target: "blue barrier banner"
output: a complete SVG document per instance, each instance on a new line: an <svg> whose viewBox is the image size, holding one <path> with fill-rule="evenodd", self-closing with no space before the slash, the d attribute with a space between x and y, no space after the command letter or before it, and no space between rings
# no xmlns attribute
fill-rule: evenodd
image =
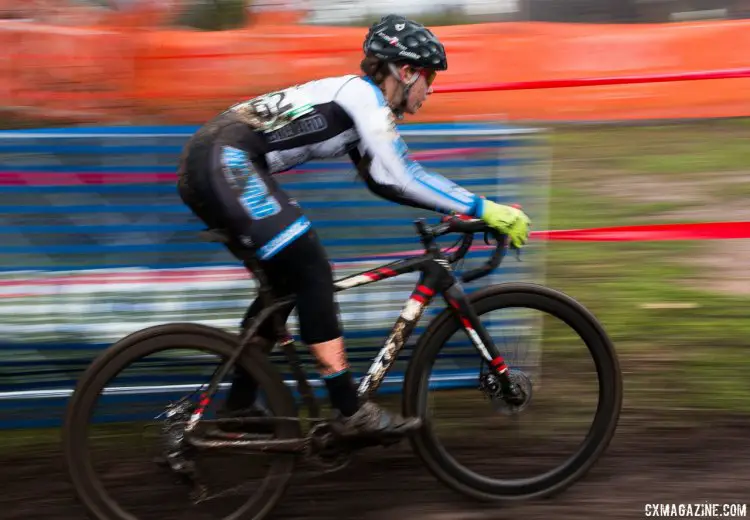
<svg viewBox="0 0 750 520"><path fill-rule="evenodd" d="M0 132L0 374L0 406L16 412L1 415L0 426L56 424L61 407L81 372L97 353L125 335L150 325L179 321L203 323L236 332L241 317L256 293L253 281L222 245L200 241L197 234L204 227L181 202L176 190L176 165L183 145L195 127L108 127ZM347 159L312 162L276 177L282 186L298 201L320 235L338 279L422 251L413 223L418 217L436 223L438 214L392 203L372 195ZM536 230L546 226L549 163L544 133L533 129L480 124L448 124L444 125L406 125L400 128L411 153L429 171L437 171L469 190L501 203L520 202L533 219ZM364 370L384 340L419 276L415 273L337 294L348 347L355 370ZM530 243L519 263L511 254L494 274L466 286L468 292L501 281L525 280L544 283L544 243ZM421 331L442 308L438 299L426 313L393 371L396 385ZM446 370L461 370L462 354L475 369L478 360L467 342L457 346ZM474 268L487 259L488 251L472 251L459 271ZM526 352L527 359L513 362L536 365L538 353ZM301 352L313 376L318 376L307 352ZM290 330L297 334L296 314L290 316ZM440 243L450 246L459 237L444 237Z"/></svg>

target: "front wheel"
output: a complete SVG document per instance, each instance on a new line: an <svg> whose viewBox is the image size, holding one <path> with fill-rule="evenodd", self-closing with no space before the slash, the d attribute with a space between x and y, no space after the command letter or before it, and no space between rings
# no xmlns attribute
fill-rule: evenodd
<svg viewBox="0 0 750 520"><path fill-rule="evenodd" d="M620 414L622 398L622 377L616 353L609 338L594 316L578 302L563 293L538 285L522 283L492 285L469 296L472 306L514 371L513 353L506 350L518 345L505 337L508 330L521 323L523 337L529 337L532 329L539 335L543 331L544 354L555 361L546 360L545 387L562 381L562 389L551 393L548 399L534 397L517 415L510 416L504 403L485 404L493 398L484 396L480 390L482 376L460 367L456 359L461 357L461 345L451 343L452 336L466 337L459 319L448 309L436 317L419 340L405 376L403 403L405 416L421 416L426 425L411 437L412 447L434 476L451 488L472 498L484 501L503 501L529 499L556 494L580 479L600 457L613 437ZM589 403L595 409L592 422L583 434L584 438L567 458L550 469L529 477L517 477L518 472L539 466L559 450L565 436L565 428L581 422L577 411L583 401L576 393L580 390L581 378L575 373L586 363L592 363L597 381ZM462 381L464 389L448 399L455 417L447 428L449 439L460 439L461 446L452 455L436 434L438 421L429 414L430 389L456 389L455 381ZM546 419L532 419L525 432L518 422L541 411L564 411L564 427L554 426ZM586 345L578 355L573 351L569 340L561 340L561 332L572 333ZM471 459L480 469L470 469L469 464L459 462L456 453L463 454L471 450ZM465 356L471 356L475 366L481 363L478 354L466 340ZM515 445L522 441L540 441L544 447L529 450ZM505 321L493 321L486 315L495 311L506 311ZM544 321L529 321L523 316L538 311L544 314ZM493 415L484 423L478 423L476 409ZM522 371L513 373L533 387L535 381ZM511 477L487 476L502 469L512 473ZM437 363L449 367L435 376L431 376ZM480 447L485 440L501 443L494 448ZM456 428L473 427L472 431L456 434ZM556 329L551 321L560 323ZM501 408L505 415L496 412Z"/></svg>

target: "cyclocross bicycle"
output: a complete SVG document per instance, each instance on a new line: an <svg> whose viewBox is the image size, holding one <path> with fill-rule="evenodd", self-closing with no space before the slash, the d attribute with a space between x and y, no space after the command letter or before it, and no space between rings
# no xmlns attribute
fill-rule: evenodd
<svg viewBox="0 0 750 520"><path fill-rule="evenodd" d="M337 292L417 271L422 274L387 339L358 386L363 400L375 395L427 306L440 293L449 305L432 319L417 342L404 377L402 404L404 416L422 417L423 427L408 438L415 453L438 480L460 493L485 502L525 499L554 495L580 479L598 459L612 440L619 417L622 398L622 376L614 347L598 320L576 300L556 290L530 283L504 283L487 286L467 296L461 284L487 275L497 268L508 250L507 239L476 219L446 217L433 226L420 219L414 222L426 252L335 281ZM329 419L320 417L320 408L295 350L295 343L276 311L295 304L293 296L274 298L255 257L242 257L255 274L264 308L248 322L239 336L214 327L188 323L165 324L147 328L123 338L102 353L83 374L68 405L63 428L64 455L79 499L92 517L102 520L134 519L104 489L94 472L87 434L94 404L109 381L131 364L145 356L171 349L195 348L224 359L207 384L178 400L166 404L160 417L165 457L162 464L192 484L191 497L196 502L208 499L205 482L193 461L194 454L214 450L234 450L271 453L274 458L260 488L224 519L260 519L266 517L283 496L299 460L313 461L326 470L339 469L354 451L373 444L370 440L354 446L336 438ZM531 403L532 379L520 369L510 366L480 318L490 311L512 307L542 311L560 320L583 340L596 368L598 379L597 404L593 422L577 452L556 468L537 477L514 480L498 480L472 472L448 454L435 435L426 410L431 369L442 346L462 328L484 364L475 386L505 413L519 413ZM220 383L235 366L247 372L266 393L268 416L238 417L210 420L203 415L218 393ZM308 410L307 418L301 417L299 404L289 386L255 339L260 325L273 319L278 342L287 359L303 404ZM489 260L482 266L457 276L452 266L467 254L477 232L496 241ZM215 426L223 421L265 424L269 435L231 432ZM435 238L451 233L461 233L460 246L442 250ZM203 238L225 243L231 251L239 251L222 230L206 230ZM504 464L499 456L496 465Z"/></svg>

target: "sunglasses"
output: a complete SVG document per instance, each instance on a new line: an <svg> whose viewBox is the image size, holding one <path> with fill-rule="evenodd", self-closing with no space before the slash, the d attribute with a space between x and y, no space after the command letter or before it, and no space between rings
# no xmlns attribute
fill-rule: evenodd
<svg viewBox="0 0 750 520"><path fill-rule="evenodd" d="M420 73L425 79L428 87L430 87L434 81L437 75L437 71L425 69L421 69Z"/></svg>

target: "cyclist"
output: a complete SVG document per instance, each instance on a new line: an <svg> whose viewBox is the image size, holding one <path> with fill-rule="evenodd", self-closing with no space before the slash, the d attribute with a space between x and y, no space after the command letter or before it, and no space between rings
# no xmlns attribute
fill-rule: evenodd
<svg viewBox="0 0 750 520"><path fill-rule="evenodd" d="M372 192L394 202L447 214L462 214L482 219L490 226L508 235L513 246L520 248L527 242L530 220L519 208L496 204L466 190L438 174L429 173L410 157L394 122L405 114L415 114L429 95L437 73L448 69L445 48L431 31L419 23L397 15L387 15L370 27L363 44L362 74L324 78L265 95L232 106L200 128L186 145L180 162L178 188L183 201L210 227L226 228L242 245L253 250L277 295L295 293L301 339L311 350L318 362L333 408L339 412L335 423L340 434L347 436L402 435L420 426L420 420L391 413L370 402L360 403L348 365L333 289L333 277L328 258L310 221L306 218L298 204L281 189L273 175L310 160L349 155ZM242 370L237 372L225 405L225 413L247 414L247 409L254 410L257 386ZM261 308L257 299L248 311L245 322ZM273 338L270 328L258 331L261 338Z"/></svg>

